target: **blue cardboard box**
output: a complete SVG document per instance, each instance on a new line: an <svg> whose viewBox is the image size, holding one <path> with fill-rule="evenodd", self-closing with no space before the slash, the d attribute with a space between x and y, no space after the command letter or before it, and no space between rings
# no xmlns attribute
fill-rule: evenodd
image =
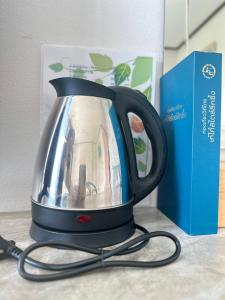
<svg viewBox="0 0 225 300"><path fill-rule="evenodd" d="M219 178L220 148L220 129L221 107L221 76L222 56L218 53L213 53L199 52L195 51L178 64L161 78L160 85L160 113L165 129L168 147L168 160L165 174L159 186L158 199L158 207L162 212L187 233L192 235L213 234L217 232L218 216Z"/></svg>

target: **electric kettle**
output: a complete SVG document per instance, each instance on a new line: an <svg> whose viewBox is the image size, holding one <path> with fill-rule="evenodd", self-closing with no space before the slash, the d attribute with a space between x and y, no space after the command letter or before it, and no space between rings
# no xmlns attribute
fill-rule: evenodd
<svg viewBox="0 0 225 300"><path fill-rule="evenodd" d="M165 168L167 151L165 137L161 121L156 111L141 92L125 87L106 87L97 83L82 79L70 78L65 77L56 79L50 81L57 93L57 97L42 136L35 165L32 196L32 223L30 232L32 237L37 241L60 240L93 247L103 247L118 243L130 237L134 232L133 206L151 192L158 184L163 174ZM128 117L130 111L140 117L152 147L152 163L150 171L145 177L139 177L138 172L134 145Z"/></svg>

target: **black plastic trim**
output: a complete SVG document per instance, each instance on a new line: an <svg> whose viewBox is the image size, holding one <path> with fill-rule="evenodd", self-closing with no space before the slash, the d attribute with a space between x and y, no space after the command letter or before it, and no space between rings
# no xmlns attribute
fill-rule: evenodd
<svg viewBox="0 0 225 300"><path fill-rule="evenodd" d="M154 190L161 180L165 170L167 158L167 146L165 132L160 117L152 105L147 100L144 94L137 90L133 90L126 87L118 86L116 87L110 87L116 94L116 98L114 102L117 114L119 118L127 150L130 174L130 178L132 189L134 196L134 204L137 203ZM145 177L139 177L138 172L135 152L132 133L130 127L128 116L128 112L133 112L139 116L143 122L146 133L151 143L153 156L151 170Z"/></svg>
<svg viewBox="0 0 225 300"><path fill-rule="evenodd" d="M62 77L60 78L54 79L49 81L50 84L52 84L56 91L58 97L68 96L73 95L77 95L88 96L99 97L114 100L115 98L115 94L112 90L108 88L103 85L87 80L76 78L66 77Z"/></svg>
<svg viewBox="0 0 225 300"><path fill-rule="evenodd" d="M89 232L92 231L106 230L120 226L128 221L132 218L133 214L133 201L131 200L125 205L117 207L107 209L91 210L74 210L56 209L40 205L32 201L32 217L33 221L47 228L63 231ZM81 223L78 221L80 216L84 216L84 215L89 217L90 221L86 223Z"/></svg>
<svg viewBox="0 0 225 300"><path fill-rule="evenodd" d="M39 225L34 222L33 221L31 225L30 234L33 239L37 241L46 241L55 240L60 241L69 242L95 248L99 248L111 246L122 242L132 236L135 230L133 218L126 223L118 227L109 230L105 230L94 232L65 232L54 230L49 229Z"/></svg>

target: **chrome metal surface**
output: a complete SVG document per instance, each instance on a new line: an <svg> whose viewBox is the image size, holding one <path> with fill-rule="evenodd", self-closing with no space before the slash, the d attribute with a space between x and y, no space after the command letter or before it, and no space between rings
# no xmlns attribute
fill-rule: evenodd
<svg viewBox="0 0 225 300"><path fill-rule="evenodd" d="M37 203L45 206L66 209L95 209L108 208L126 204L131 198L129 187L128 173L126 164L124 143L117 117L111 100L96 97L84 96L69 96L65 97L57 98L54 107L46 125L41 141L35 167L32 199Z"/></svg>
<svg viewBox="0 0 225 300"><path fill-rule="evenodd" d="M151 169L152 165L152 158L153 156L152 151L152 147L151 142L146 133L144 125L140 117L136 114L132 112L130 112L126 115L128 115L130 126L132 129L131 133L132 133L133 140L136 144L137 149L138 147L138 152L136 156L136 161L138 168L138 176L141 178L146 177L149 173Z"/></svg>

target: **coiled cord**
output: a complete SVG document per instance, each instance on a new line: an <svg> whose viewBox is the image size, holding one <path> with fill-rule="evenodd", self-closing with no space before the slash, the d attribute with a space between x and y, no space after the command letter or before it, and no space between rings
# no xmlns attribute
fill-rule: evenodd
<svg viewBox="0 0 225 300"><path fill-rule="evenodd" d="M5 252L5 255L15 257L18 261L18 271L21 276L27 280L40 282L58 280L76 276L88 272L99 269L114 267L124 267L147 268L161 267L169 264L175 261L179 257L181 250L181 246L179 240L172 234L167 232L161 231L150 232L142 226L135 224L135 228L143 232L143 234L130 240L119 246L111 250L97 249L65 242L59 241L36 242L23 250L17 247L13 241L6 241L1 237L0 245L2 245ZM113 256L117 256L129 254L138 251L148 244L151 238L166 237L173 241L175 245L175 250L173 254L165 259L154 261L141 261L119 260L107 260ZM32 251L42 248L47 246L52 247L60 247L64 249L72 249L96 255L93 257L74 262L63 264L51 264L38 261L29 257ZM36 274L30 273L25 270L25 264L27 263L34 267L54 272L50 274Z"/></svg>

